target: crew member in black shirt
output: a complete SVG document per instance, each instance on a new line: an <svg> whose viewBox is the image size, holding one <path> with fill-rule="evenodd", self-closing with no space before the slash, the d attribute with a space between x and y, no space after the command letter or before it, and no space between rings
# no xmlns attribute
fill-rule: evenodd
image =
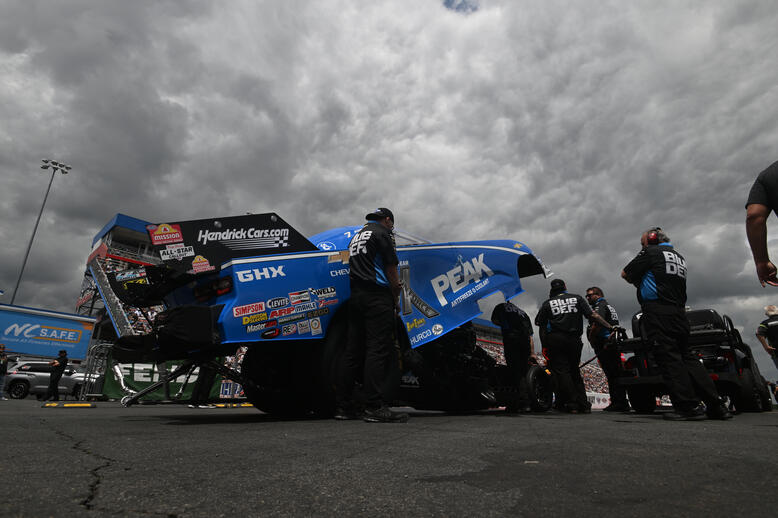
<svg viewBox="0 0 778 518"><path fill-rule="evenodd" d="M612 333L596 322L590 322L587 331L587 336L592 346L608 382L610 398L610 404L603 410L610 412L628 412L630 408L627 398L625 387L617 382L620 360L620 353L607 341ZM594 286L586 290L586 298L593 310L613 326L619 326L618 316L614 307L608 303L601 288Z"/></svg>
<svg viewBox="0 0 778 518"><path fill-rule="evenodd" d="M58 384L68 363L67 350L60 350L56 359L48 363L52 368L48 390L46 395L43 399L43 401L50 400L55 401L59 401L59 397Z"/></svg>
<svg viewBox="0 0 778 518"><path fill-rule="evenodd" d="M685 313L687 266L686 260L674 248L668 236L660 228L656 227L642 233L641 238L642 251L620 272L623 279L637 287L637 297L642 309L642 315L640 319L641 335L651 344L654 357L661 370L670 395L674 411L663 415L667 420L698 420L706 418L706 410L709 418L724 419L732 417L722 402L713 383L702 364L688 349L689 323ZM700 399L706 402L707 409L700 404Z"/></svg>
<svg viewBox="0 0 778 518"><path fill-rule="evenodd" d="M568 293L564 280L555 279L550 282L551 287L549 297L542 305L536 317L535 322L539 329L544 354L548 359L557 398L557 409L571 413L591 413L591 404L588 400L579 367L582 348L583 317L596 321L606 329L610 330L613 326L592 310L588 303L580 295Z"/></svg>
<svg viewBox="0 0 778 518"><path fill-rule="evenodd" d="M510 379L518 394L516 403L508 404L505 410L509 413L527 413L532 410L529 395L529 384L527 380L528 362L530 356L534 350L534 346L532 324L529 317L525 312L509 301L496 305L491 316L491 322L500 327L503 340L504 353Z"/></svg>
<svg viewBox="0 0 778 518"><path fill-rule="evenodd" d="M766 169L760 173L751 188L746 205L747 214L746 223L746 231L756 268L759 281L763 287L767 284L778 287L778 282L776 266L770 260L767 245L767 228L766 221L771 211L778 211L778 162L774 162Z"/></svg>
<svg viewBox="0 0 778 518"><path fill-rule="evenodd" d="M778 355L776 349L778 346L778 307L774 305L769 305L765 307L765 313L768 318L760 323L755 335L778 369Z"/></svg>
<svg viewBox="0 0 778 518"><path fill-rule="evenodd" d="M389 409L399 382L397 373L398 351L396 347L396 322L395 309L401 289L397 267L398 263L393 235L394 219L392 212L386 208L379 208L366 216L367 222L360 231L353 236L349 246L350 283L351 295L348 308L349 333L347 346L344 352L336 395L338 407L335 414L335 419L354 419L356 415L353 399L353 388L359 369L364 368L363 386L366 406L364 410L363 419L368 422L406 422L409 414L393 412Z"/></svg>

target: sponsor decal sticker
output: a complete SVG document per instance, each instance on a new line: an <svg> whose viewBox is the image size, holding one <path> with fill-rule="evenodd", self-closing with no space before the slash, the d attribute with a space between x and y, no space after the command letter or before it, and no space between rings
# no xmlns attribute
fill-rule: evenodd
<svg viewBox="0 0 778 518"><path fill-rule="evenodd" d="M265 311L265 303L261 301L250 304L234 307L232 311L234 317L240 317L257 313Z"/></svg>
<svg viewBox="0 0 778 518"><path fill-rule="evenodd" d="M292 324L288 324L283 326L282 331L283 336L288 336L296 333L297 331L297 325L293 323Z"/></svg>
<svg viewBox="0 0 778 518"><path fill-rule="evenodd" d="M245 270L237 271L236 273L239 282L247 282L263 280L279 277L285 277L286 275L283 270L284 264L277 267L272 266L261 268L256 268L249 270Z"/></svg>
<svg viewBox="0 0 778 518"><path fill-rule="evenodd" d="M289 299L286 297L278 297L267 300L267 307L270 309L275 309L283 307L289 305Z"/></svg>
<svg viewBox="0 0 778 518"><path fill-rule="evenodd" d="M310 302L311 299L309 290L304 290L306 291L301 291L289 293L289 300L292 305L299 304L305 302Z"/></svg>
<svg viewBox="0 0 778 518"><path fill-rule="evenodd" d="M317 244L318 248L324 251L328 251L335 250L336 248L335 244L329 241L324 241Z"/></svg>
<svg viewBox="0 0 778 518"><path fill-rule="evenodd" d="M414 329L416 329L422 327L426 324L426 320L422 318L414 318L414 319L406 323L406 327L409 332Z"/></svg>
<svg viewBox="0 0 778 518"><path fill-rule="evenodd" d="M306 318L306 315L302 314L291 314L293 315L282 316L277 319L279 324L291 322L295 322Z"/></svg>
<svg viewBox="0 0 778 518"><path fill-rule="evenodd" d="M134 279L144 278L146 277L146 273L145 269L139 269L135 270L132 270L116 273L116 281L122 281Z"/></svg>
<svg viewBox="0 0 778 518"><path fill-rule="evenodd" d="M320 299L336 297L336 291L335 287L330 286L325 288L317 289L313 290L313 293Z"/></svg>
<svg viewBox="0 0 778 518"><path fill-rule="evenodd" d="M180 260L186 257L191 257L195 255L194 248L193 246L186 246L183 244L173 244L167 245L166 249L160 250L160 256L163 261L174 260Z"/></svg>
<svg viewBox="0 0 778 518"><path fill-rule="evenodd" d="M183 237L180 225L163 223L159 225L149 225L146 227L152 241L152 245L161 245L165 244L183 242Z"/></svg>
<svg viewBox="0 0 778 518"><path fill-rule="evenodd" d="M410 273L410 268L408 265L400 266L399 272L402 288L401 302L403 315L410 315L413 311L413 307L417 308L426 318L432 318L438 316L439 312L435 310L432 306L425 301L411 288Z"/></svg>
<svg viewBox="0 0 778 518"><path fill-rule="evenodd" d="M271 321L262 322L246 326L246 333L250 333L259 331L276 326L277 322L274 320L269 320Z"/></svg>
<svg viewBox="0 0 778 518"><path fill-rule="evenodd" d="M432 331L433 335L438 336L443 333L443 326L440 324L436 324L432 327Z"/></svg>
<svg viewBox="0 0 778 518"><path fill-rule="evenodd" d="M414 345L422 340L423 340L432 336L432 331L431 329L427 329L410 338L410 341L412 345Z"/></svg>
<svg viewBox="0 0 778 518"><path fill-rule="evenodd" d="M310 321L308 320L301 320L297 325L298 330L298 334L302 334L309 333L311 329L310 328Z"/></svg>
<svg viewBox="0 0 778 518"><path fill-rule="evenodd" d="M286 308L282 308L271 311L269 316L270 318L274 318L289 315L296 311L294 310L297 309L292 307L288 307Z"/></svg>
<svg viewBox="0 0 778 518"><path fill-rule="evenodd" d="M252 324L258 322L267 321L268 317L267 313L263 312L258 314L247 316L242 317L242 325Z"/></svg>
<svg viewBox="0 0 778 518"><path fill-rule="evenodd" d="M279 329L276 327L277 328L267 329L261 333L261 338L265 339L269 339L277 337L280 333Z"/></svg>
<svg viewBox="0 0 778 518"><path fill-rule="evenodd" d="M331 299L327 300L320 300L318 301L318 305L320 308L336 304L338 303L338 299Z"/></svg>
<svg viewBox="0 0 778 518"><path fill-rule="evenodd" d="M222 245L232 250L248 250L264 248L276 248L288 246L289 232L289 228L259 229L253 228L235 228L218 231L211 231L204 229L199 230L197 240L197 242L205 245L212 241L217 241Z"/></svg>
<svg viewBox="0 0 778 518"><path fill-rule="evenodd" d="M342 269L332 270L330 272L331 277L348 276L349 274L349 268L340 268Z"/></svg>
<svg viewBox="0 0 778 518"><path fill-rule="evenodd" d="M311 318L310 323L311 335L318 335L322 334L322 330L321 323L320 319L318 317L316 318Z"/></svg>
<svg viewBox="0 0 778 518"><path fill-rule="evenodd" d="M324 307L326 308L323 308L317 309L313 311L309 311L306 316L308 317L306 318L313 318L325 315L329 313L329 308Z"/></svg>
<svg viewBox="0 0 778 518"><path fill-rule="evenodd" d="M201 255L197 255L192 262L192 273L200 273L215 270L215 267L211 265L207 259Z"/></svg>
<svg viewBox="0 0 778 518"><path fill-rule="evenodd" d="M453 294L459 292L471 283L480 281L485 274L488 277L493 275L492 271L484 261L484 253L465 261L463 261L460 255L459 264L445 273L434 278L430 282L439 302L441 306L445 306L449 303L444 294L449 291Z"/></svg>
<svg viewBox="0 0 778 518"><path fill-rule="evenodd" d="M307 302L309 303L300 304L290 309L293 309L294 313L301 313L309 311L314 310L318 307L316 302Z"/></svg>

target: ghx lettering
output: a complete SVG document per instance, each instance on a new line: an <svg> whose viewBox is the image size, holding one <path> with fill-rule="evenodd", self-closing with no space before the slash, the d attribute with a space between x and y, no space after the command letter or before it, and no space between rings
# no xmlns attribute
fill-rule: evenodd
<svg viewBox="0 0 778 518"><path fill-rule="evenodd" d="M239 282L248 282L256 280L260 280L286 276L283 271L284 265L281 265L277 267L271 266L263 268L255 268L251 270L244 270L236 272L238 277Z"/></svg>

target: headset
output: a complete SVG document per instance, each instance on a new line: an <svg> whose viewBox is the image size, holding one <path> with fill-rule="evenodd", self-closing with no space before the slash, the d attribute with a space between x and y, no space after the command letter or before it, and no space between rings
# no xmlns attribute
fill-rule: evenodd
<svg viewBox="0 0 778 518"><path fill-rule="evenodd" d="M646 240L648 245L659 245L659 233L663 230L659 227L653 227L647 231Z"/></svg>

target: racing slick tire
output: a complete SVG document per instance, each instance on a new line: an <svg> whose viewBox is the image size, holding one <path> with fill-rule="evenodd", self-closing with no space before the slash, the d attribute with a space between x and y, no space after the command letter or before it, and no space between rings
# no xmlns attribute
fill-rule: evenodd
<svg viewBox="0 0 778 518"><path fill-rule="evenodd" d="M312 367L314 362L312 350L318 341L283 341L285 342L254 344L248 347L243 359L241 372L253 382L254 386L244 385L244 391L247 398L258 410L271 414L286 417L297 417L310 415L313 410L313 397L314 391Z"/></svg>
<svg viewBox="0 0 778 518"><path fill-rule="evenodd" d="M553 387L552 380L543 367L536 365L531 365L528 370L526 376L529 387L530 399L530 405L533 412L545 412L551 409L553 402Z"/></svg>
<svg viewBox="0 0 778 518"><path fill-rule="evenodd" d="M748 366L742 369L741 379L742 383L739 391L734 396L734 401L735 407L738 412L758 412L762 411L763 404L758 385L752 369Z"/></svg>
<svg viewBox="0 0 778 518"><path fill-rule="evenodd" d="M8 393L11 399L24 399L29 393L29 388L28 384L23 381L14 381L8 388Z"/></svg>
<svg viewBox="0 0 778 518"><path fill-rule="evenodd" d="M656 408L656 395L651 388L643 386L627 386L627 392L630 405L636 413L649 414L654 412Z"/></svg>
<svg viewBox="0 0 778 518"><path fill-rule="evenodd" d="M763 376L760 376L761 381L760 390L760 396L762 403L762 411L773 411L772 400L768 383Z"/></svg>

